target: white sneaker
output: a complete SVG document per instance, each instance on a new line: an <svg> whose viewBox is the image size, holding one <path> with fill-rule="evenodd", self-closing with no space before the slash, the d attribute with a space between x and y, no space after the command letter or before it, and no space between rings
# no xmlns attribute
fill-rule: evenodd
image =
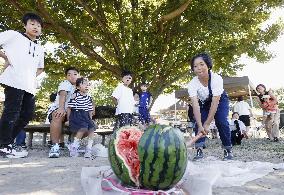
<svg viewBox="0 0 284 195"><path fill-rule="evenodd" d="M53 145L50 150L49 153L49 158L59 158L60 154L59 145Z"/></svg>
<svg viewBox="0 0 284 195"><path fill-rule="evenodd" d="M24 150L20 147L12 147L11 143L10 145L6 146L0 148L0 155L7 158L23 158L28 156L28 151L26 150Z"/></svg>
<svg viewBox="0 0 284 195"><path fill-rule="evenodd" d="M70 151L70 157L78 157L79 156L78 147L77 147L73 144L71 144Z"/></svg>
<svg viewBox="0 0 284 195"><path fill-rule="evenodd" d="M86 148L84 156L86 158L91 158L92 156L92 149L90 148Z"/></svg>

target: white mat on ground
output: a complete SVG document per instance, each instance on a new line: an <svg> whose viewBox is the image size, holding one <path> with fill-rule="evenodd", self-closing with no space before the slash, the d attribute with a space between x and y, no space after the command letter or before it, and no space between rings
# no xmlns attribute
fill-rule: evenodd
<svg viewBox="0 0 284 195"><path fill-rule="evenodd" d="M203 160L196 162L189 161L186 172L179 186L185 191L190 193L190 195L212 195L212 187L222 187L241 186L248 182L262 177L273 171L275 169L284 169L284 163L279 164L275 164L266 162L261 162L255 161L251 162L231 161L221 161L214 157L208 157ZM98 167L83 167L81 174L81 183L86 194L87 195L95 195L99 194L106 195L121 195L126 193L118 190L108 191L109 192L101 190L102 179L112 173L110 166L102 166Z"/></svg>

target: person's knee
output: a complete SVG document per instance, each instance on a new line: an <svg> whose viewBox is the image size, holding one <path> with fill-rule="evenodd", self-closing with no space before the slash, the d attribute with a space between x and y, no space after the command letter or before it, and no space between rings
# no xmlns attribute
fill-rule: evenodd
<svg viewBox="0 0 284 195"><path fill-rule="evenodd" d="M62 124L64 120L63 116L62 118L57 118L53 117L51 121L50 126L51 131L61 131Z"/></svg>

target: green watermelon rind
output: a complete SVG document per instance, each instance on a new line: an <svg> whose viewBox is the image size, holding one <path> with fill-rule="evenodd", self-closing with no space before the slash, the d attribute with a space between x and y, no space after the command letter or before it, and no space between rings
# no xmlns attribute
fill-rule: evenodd
<svg viewBox="0 0 284 195"><path fill-rule="evenodd" d="M152 125L146 129L139 142L138 149L139 159L141 163L140 168L139 182L137 182L130 176L129 169L123 159L116 153L117 149L115 146L116 144L116 136L122 129L129 128L138 128L136 127L123 127L115 132L109 143L109 160L110 160L112 169L116 176L125 184L131 186L139 186L142 188L154 190L166 190L175 186L183 176L188 162L186 146L182 134L179 129L163 125ZM164 147L159 147L160 145ZM170 155L168 152L170 150Z"/></svg>
<svg viewBox="0 0 284 195"><path fill-rule="evenodd" d="M183 176L186 169L187 163L187 151L186 146L184 142L183 136L179 129L167 126L161 125L153 125L148 128L140 139L138 149L139 159L141 163L140 166L140 174L139 178L141 187L154 190L162 190L169 189L178 183ZM174 150L169 156L168 150ZM159 145L163 146L165 147L159 147Z"/></svg>
<svg viewBox="0 0 284 195"><path fill-rule="evenodd" d="M139 183L136 181L135 180L130 173L130 169L123 158L119 155L117 146L118 139L116 139L120 132L121 131L125 129L136 129L140 131L137 127L131 126L124 126L119 129L114 133L112 138L110 139L109 146L109 151L108 149L109 155L109 160L113 171L118 178L125 184L132 186L139 186Z"/></svg>

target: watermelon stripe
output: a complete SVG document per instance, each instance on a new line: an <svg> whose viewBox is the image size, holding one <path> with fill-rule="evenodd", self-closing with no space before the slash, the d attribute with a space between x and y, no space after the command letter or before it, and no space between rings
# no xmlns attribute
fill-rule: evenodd
<svg viewBox="0 0 284 195"><path fill-rule="evenodd" d="M177 146L176 146L179 150L179 160L177 160L177 171L175 172L175 176L173 182L173 183L177 183L182 177L186 169L187 161L188 161L187 156L187 151L185 143L183 140L183 135L181 134L175 134L177 140L179 140L184 143L181 143Z"/></svg>
<svg viewBox="0 0 284 195"><path fill-rule="evenodd" d="M180 138L179 140L176 134L172 135L174 136L174 141L176 149L177 149L175 155L176 153L176 160L174 168L174 171L171 183L173 183L173 182L177 177L177 176L181 174L179 172L181 171L179 166L180 160L181 150L180 146L181 142L180 144Z"/></svg>
<svg viewBox="0 0 284 195"><path fill-rule="evenodd" d="M154 153L153 154L154 158L152 160L150 164L150 172L148 180L153 186L154 186L158 185L156 183L158 182L153 181L153 178L152 178L155 171L155 169L157 166L156 160L158 159L159 145L158 147L159 143L159 138L160 136L158 132L155 132L157 133L153 136L154 138L154 143L152 147L153 147L154 151L153 151Z"/></svg>
<svg viewBox="0 0 284 195"><path fill-rule="evenodd" d="M162 166L162 170L159 175L160 181L159 185L156 187L159 188L161 184L161 183L165 181L166 179L166 175L167 175L166 173L169 168L169 164L168 163L170 159L169 152L169 145L171 141L170 142L170 138L169 131L167 131L167 132L163 134L164 141L165 139L164 146L165 150L163 154L164 160L165 160Z"/></svg>
<svg viewBox="0 0 284 195"><path fill-rule="evenodd" d="M169 189L167 188L171 187L171 180L175 173L174 174L174 169L176 161L176 153L177 153L174 141L174 135L176 132L172 129L170 129L169 134L170 140L168 144L169 160L167 163L168 169L165 170L166 178L166 179L159 184L159 188L162 189Z"/></svg>
<svg viewBox="0 0 284 195"><path fill-rule="evenodd" d="M147 135L147 139L144 145L142 146L141 146L145 152L143 155L142 153L143 159L139 161L141 162L145 162L146 163L142 163L140 167L140 179L141 177L140 181L147 183L147 178L145 174L149 174L149 172L146 172L146 166L147 162L146 160L148 157L148 152L149 152L148 150L151 145L151 139L152 139L157 127L158 126L154 126L155 127L150 129L145 132L150 134L149 135L148 137Z"/></svg>
<svg viewBox="0 0 284 195"><path fill-rule="evenodd" d="M165 140L163 138L165 134L164 132L162 138L160 134L158 149L157 159L154 163L155 167L154 166L155 170L153 172L153 176L149 182L155 186L158 186L160 182L160 173L164 171L162 166L165 162L166 161L164 157L165 150L166 148L164 147L165 143ZM161 132L160 130L159 134Z"/></svg>

